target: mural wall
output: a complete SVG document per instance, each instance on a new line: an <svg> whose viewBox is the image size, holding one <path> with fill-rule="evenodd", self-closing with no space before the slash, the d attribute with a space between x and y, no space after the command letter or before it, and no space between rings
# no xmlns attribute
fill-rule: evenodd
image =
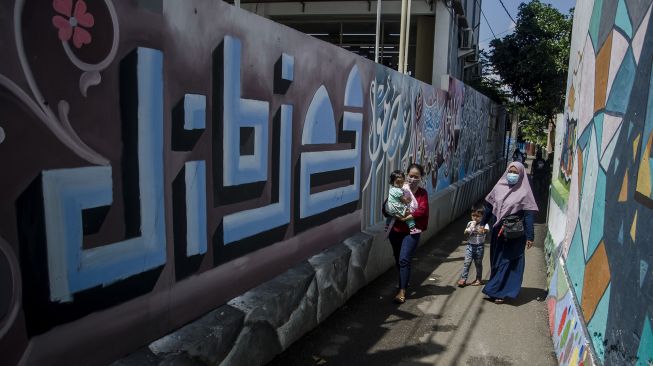
<svg viewBox="0 0 653 366"><path fill-rule="evenodd" d="M14 0L0 4L0 170L0 290L0 353L7 364L57 358L74 352L77 361L108 362L179 327L305 259L380 221L380 206L386 193L388 172L417 160L428 168L427 188L433 194L501 157L504 113L486 98L453 78L448 92L434 88L308 36L215 0L155 1Z"/></svg>
<svg viewBox="0 0 653 366"><path fill-rule="evenodd" d="M653 173L653 36L652 1L600 1L584 0L577 4L571 54L565 115L566 131L560 165L562 176L570 183L566 210L567 220L561 252L562 266L557 270L567 274L581 324L599 363L607 365L637 364L644 365L653 363L653 334L651 330L653 313L653 280L649 266L653 260L653 236L648 226L653 222L653 193L651 189ZM550 226L551 231L560 230Z"/></svg>
<svg viewBox="0 0 653 366"><path fill-rule="evenodd" d="M458 80L450 78L448 92L423 83L387 68L378 67L370 91L370 101L375 101L371 106L375 111L376 123L370 124L368 154L371 164L364 188L364 205L367 209L366 224L373 224L381 220L381 205L389 187L388 178L394 169L405 169L412 161L418 161L425 167L426 175L424 186L431 196L455 182L501 158L503 146L499 136L504 136L505 124L505 111L486 97Z"/></svg>
<svg viewBox="0 0 653 366"><path fill-rule="evenodd" d="M585 335L582 322L579 319L578 311L574 301L574 296L570 288L563 269L557 265L549 282L549 293L547 297L547 306L549 314L549 320L550 332L553 339L554 348L559 365L567 365L571 366L582 365L590 365L594 363L589 348L589 343Z"/></svg>

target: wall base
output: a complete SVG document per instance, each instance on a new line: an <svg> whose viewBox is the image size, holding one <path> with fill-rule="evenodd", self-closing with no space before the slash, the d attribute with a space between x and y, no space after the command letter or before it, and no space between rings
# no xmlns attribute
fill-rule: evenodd
<svg viewBox="0 0 653 366"><path fill-rule="evenodd" d="M355 293L394 265L391 249L386 240L381 223L342 242L300 263L277 277L250 290L191 323L114 363L113 366L174 365L264 365L302 336L325 320ZM497 162L465 179L450 186L430 198L429 230L422 236L421 244L427 241L448 224L464 213L491 188L503 172L503 162Z"/></svg>

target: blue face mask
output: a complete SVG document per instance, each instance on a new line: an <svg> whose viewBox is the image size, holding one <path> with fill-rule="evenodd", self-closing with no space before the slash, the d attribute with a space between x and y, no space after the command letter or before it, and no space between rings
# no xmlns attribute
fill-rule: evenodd
<svg viewBox="0 0 653 366"><path fill-rule="evenodd" d="M515 173L508 173L506 178L509 185L514 185L518 182L519 178L519 175Z"/></svg>

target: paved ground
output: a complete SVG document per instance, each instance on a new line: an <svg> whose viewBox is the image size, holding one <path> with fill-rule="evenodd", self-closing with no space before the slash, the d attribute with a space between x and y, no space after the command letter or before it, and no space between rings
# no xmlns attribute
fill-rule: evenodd
<svg viewBox="0 0 653 366"><path fill-rule="evenodd" d="M457 288L455 284L461 272L465 247L462 242L462 233L468 220L466 216L457 220L418 250L414 259L413 285L406 303L400 306L392 303L397 277L394 269L384 274L359 292L322 324L272 361L270 365L525 365L557 365L548 331L548 318L545 302L546 290L543 248L546 208L541 206L541 214L537 221L535 246L526 252L526 269L522 290L518 299L510 303L498 305L485 300L480 287ZM484 280L489 277L489 249L487 245L484 263ZM472 268L470 278L476 272Z"/></svg>

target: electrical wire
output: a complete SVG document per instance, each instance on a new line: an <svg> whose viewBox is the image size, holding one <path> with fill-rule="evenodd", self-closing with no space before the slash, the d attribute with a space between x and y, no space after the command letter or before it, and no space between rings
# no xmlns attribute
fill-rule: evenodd
<svg viewBox="0 0 653 366"><path fill-rule="evenodd" d="M479 7L482 15L485 20L487 25L494 37L495 40L497 37L492 29L492 28L484 13L481 5L478 0L474 0L475 2Z"/></svg>
<svg viewBox="0 0 653 366"><path fill-rule="evenodd" d="M490 24L485 15L485 14L482 9L482 5L481 7L479 3L480 10L481 8L481 13L486 22L487 25L496 40L497 37ZM478 1L476 0L475 1L478 5Z"/></svg>
<svg viewBox="0 0 653 366"><path fill-rule="evenodd" d="M506 13L513 23L516 24L516 22L511 15L504 4L502 0L499 0L500 3Z"/></svg>
<svg viewBox="0 0 653 366"><path fill-rule="evenodd" d="M496 35L495 37L488 37L480 41L481 42L483 42L495 39L496 37L497 36L501 36L501 35L505 34L514 30L513 28L509 28L509 29L503 31L496 34Z"/></svg>

